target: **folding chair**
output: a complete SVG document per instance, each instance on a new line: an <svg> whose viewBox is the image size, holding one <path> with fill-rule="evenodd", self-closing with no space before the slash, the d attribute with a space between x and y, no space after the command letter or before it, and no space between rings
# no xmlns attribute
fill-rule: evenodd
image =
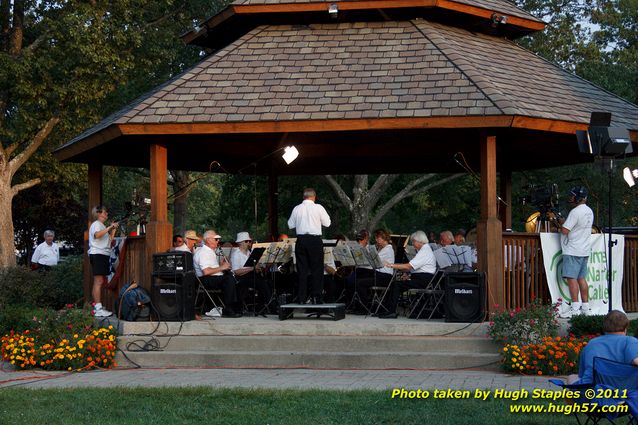
<svg viewBox="0 0 638 425"><path fill-rule="evenodd" d="M580 397L574 400L574 405L582 405L582 408L574 408L573 412L577 422L581 424L578 413L582 411L586 418L584 424L596 424L603 420L613 423L618 423L618 419L624 418L626 424L637 424L638 402L638 367L631 364L621 363L600 357L593 357L593 384L566 384L560 379L549 379L552 383L566 389L579 392ZM607 406L614 406L622 411L605 412L600 409L611 409ZM593 404L598 405L593 410ZM585 392L589 390L589 396Z"/></svg>
<svg viewBox="0 0 638 425"><path fill-rule="evenodd" d="M217 308L219 304L215 301L215 297L220 305L225 308L222 298L223 293L221 289L206 289L198 276L197 278L198 288L194 304L197 311L201 313L203 312L206 302L206 297L209 299L213 306L213 307Z"/></svg>
<svg viewBox="0 0 638 425"><path fill-rule="evenodd" d="M445 293L442 283L445 277L445 272L442 270L438 270L428 284L425 289L408 289L408 295L410 299L407 316L411 318L420 319L425 314L430 313L425 319L431 319L438 310L439 306L442 304Z"/></svg>
<svg viewBox="0 0 638 425"><path fill-rule="evenodd" d="M394 282L398 272L394 269L392 277L387 286L373 286L369 289L372 291L371 310L373 309L375 310L371 313L376 316L379 314L379 309L382 308L387 312L390 311L382 304L388 294L393 282Z"/></svg>

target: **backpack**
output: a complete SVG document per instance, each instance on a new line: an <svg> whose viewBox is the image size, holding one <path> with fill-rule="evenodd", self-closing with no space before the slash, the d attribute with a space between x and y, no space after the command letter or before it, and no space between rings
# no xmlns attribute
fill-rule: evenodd
<svg viewBox="0 0 638 425"><path fill-rule="evenodd" d="M146 289L139 287L134 281L129 284L124 285L121 289L115 305L117 315L119 319L129 321L137 321L148 320L150 315L150 305L151 299Z"/></svg>

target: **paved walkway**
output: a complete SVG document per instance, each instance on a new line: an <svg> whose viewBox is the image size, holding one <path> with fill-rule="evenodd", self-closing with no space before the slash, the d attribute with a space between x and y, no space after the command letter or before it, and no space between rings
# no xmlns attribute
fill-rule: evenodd
<svg viewBox="0 0 638 425"><path fill-rule="evenodd" d="M343 390L368 389L380 390L395 388L441 390L503 389L508 390L525 389L529 391L538 388L557 390L556 386L549 384L546 377L510 375L495 372L468 370L322 370L300 369L192 369L121 369L76 373L31 371L15 372L0 372L0 389L19 388L133 387L176 387L203 386L233 388L308 389Z"/></svg>

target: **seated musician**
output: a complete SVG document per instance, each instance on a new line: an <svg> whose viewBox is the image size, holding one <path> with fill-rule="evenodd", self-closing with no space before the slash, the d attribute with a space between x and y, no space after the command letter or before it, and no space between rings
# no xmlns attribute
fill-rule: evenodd
<svg viewBox="0 0 638 425"><path fill-rule="evenodd" d="M355 292L356 284L360 279L370 278L374 277L374 272L371 266L356 266L347 278L346 285L346 299L349 304L351 301ZM369 232L365 229L360 229L355 236L355 240L363 247L367 249L369 242Z"/></svg>
<svg viewBox="0 0 638 425"><path fill-rule="evenodd" d="M243 306L246 301L249 288L256 289L261 298L261 303L263 304L269 301L271 296L271 291L263 277L263 271L258 265L250 266L245 266L250 256L252 247L252 240L248 232L239 232L236 237L236 241L238 248L232 250L230 257L231 267L237 279L237 285L239 301ZM252 300L247 301L252 302Z"/></svg>
<svg viewBox="0 0 638 425"><path fill-rule="evenodd" d="M374 270L374 277L362 279L357 282L357 291L363 304L367 309L370 305L370 288L374 286L387 287L392 279L394 270L386 266ZM395 262L395 255L389 232L383 229L377 229L374 233L376 246L381 263L385 265ZM360 313L367 313L359 309L355 314Z"/></svg>
<svg viewBox="0 0 638 425"><path fill-rule="evenodd" d="M447 230L440 233L440 242L441 248L434 251L434 254L438 264L441 269L448 272L470 272L474 270L473 257L471 249L469 246L461 245L455 245L454 242L455 238L451 231Z"/></svg>
<svg viewBox="0 0 638 425"><path fill-rule="evenodd" d="M206 289L222 289L225 308L223 308L222 315L226 317L240 317L241 313L236 313L233 307L237 301L235 283L232 276L225 272L230 270L230 265L224 258L220 263L217 252L220 237L214 230L209 230L204 233L203 238L204 244L201 248L196 250L193 259L195 272L199 279ZM205 314L212 317L214 314L213 308Z"/></svg>
<svg viewBox="0 0 638 425"><path fill-rule="evenodd" d="M405 281L400 281L396 280L392 283L390 300L388 304L388 312L379 315L379 318L389 319L393 319L398 317L396 310L399 297L402 292L408 289L425 289L433 277L436 272L436 261L433 252L428 244L428 239L424 231L418 230L411 235L411 243L417 252L415 257L407 263L403 264L386 263L385 266L395 270L410 272L410 279Z"/></svg>
<svg viewBox="0 0 638 425"><path fill-rule="evenodd" d="M199 239L198 236L194 230L187 230L185 233L183 239L180 235L176 235L173 240L173 248L170 250L179 252L181 251L194 253L194 248ZM180 238L182 243L178 243Z"/></svg>

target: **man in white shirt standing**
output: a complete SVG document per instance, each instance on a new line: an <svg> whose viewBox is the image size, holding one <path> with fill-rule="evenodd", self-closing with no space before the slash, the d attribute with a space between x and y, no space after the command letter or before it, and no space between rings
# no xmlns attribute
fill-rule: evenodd
<svg viewBox="0 0 638 425"><path fill-rule="evenodd" d="M296 229L297 238L295 249L299 285L298 290L298 302L304 304L307 300L308 280L310 276L311 303L322 303L323 281L323 255L322 226L327 227L331 226L331 220L324 207L316 203L316 191L311 188L305 188L303 194L304 201L294 208L288 222L289 229Z"/></svg>
<svg viewBox="0 0 638 425"><path fill-rule="evenodd" d="M57 265L59 261L59 246L54 242L55 233L51 230L46 230L43 235L44 237L44 241L36 247L31 260L31 268L34 270L48 270L52 267Z"/></svg>
<svg viewBox="0 0 638 425"><path fill-rule="evenodd" d="M588 284L586 280L588 259L591 249L590 239L593 222L593 211L586 204L588 193L584 186L576 186L571 188L568 197L568 202L575 207L568 214L567 219L560 219L561 244L563 257L562 266L562 276L567 280L571 301L570 309L560 314L562 318L568 318L577 314L591 314L588 301Z"/></svg>

